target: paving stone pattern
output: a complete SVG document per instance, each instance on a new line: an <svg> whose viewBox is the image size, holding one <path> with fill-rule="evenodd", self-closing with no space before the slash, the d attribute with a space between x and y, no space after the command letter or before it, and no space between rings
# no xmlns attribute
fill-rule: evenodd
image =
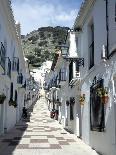
<svg viewBox="0 0 116 155"><path fill-rule="evenodd" d="M44 97L42 98L35 103L37 104L32 105L28 111L28 117L29 118L20 120L13 129L12 129L6 134L0 137L0 155L59 155L88 155L96 155L98 154L87 145L82 142L84 141L82 141L72 134L71 134L64 130L60 124L57 121L50 118L50 113L48 110L46 101Z"/></svg>

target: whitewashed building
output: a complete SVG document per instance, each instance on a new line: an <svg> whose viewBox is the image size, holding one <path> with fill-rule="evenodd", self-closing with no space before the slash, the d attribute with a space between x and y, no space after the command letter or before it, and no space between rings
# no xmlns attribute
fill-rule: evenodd
<svg viewBox="0 0 116 155"><path fill-rule="evenodd" d="M91 1L86 0L83 4L78 15L74 25L74 28L79 34L77 38L78 42L77 49L79 56L84 58L84 68L80 67L80 72L81 80L79 85L80 95L85 96L84 105L81 105L81 136L84 141L90 145L95 149L102 154L109 155L109 154L116 155L116 108L115 104L116 86L115 82L116 68L116 31L115 27L116 23L116 15L115 17L116 9L116 0L109 0L103 1L99 0L95 1L96 0L89 0ZM109 98L107 101L103 100L105 95ZM101 97L99 93L102 93Z"/></svg>
<svg viewBox="0 0 116 155"><path fill-rule="evenodd" d="M26 91L26 85L27 73L28 67L26 70L26 67L23 53L21 45L20 27L20 23L15 23L11 6L11 1L9 0L1 0L0 3L0 134L2 134L12 128L20 118L22 115L22 109L24 105L24 98ZM5 100L2 99L4 98Z"/></svg>
<svg viewBox="0 0 116 155"><path fill-rule="evenodd" d="M116 155L116 36L116 0L85 0L82 4L78 15L76 19L73 27L73 31L69 32L67 38L65 48L68 54L63 55L63 45L61 55L56 59L54 64L53 71L55 76L51 76L51 80L47 81L54 83L50 85L50 88L55 89L60 86L59 93L57 95L61 104L59 108L59 119L65 128L79 136L82 140L100 153L104 155ZM61 79L62 75L65 76L65 79ZM65 73L61 71L65 68ZM54 81L56 78L56 84Z"/></svg>

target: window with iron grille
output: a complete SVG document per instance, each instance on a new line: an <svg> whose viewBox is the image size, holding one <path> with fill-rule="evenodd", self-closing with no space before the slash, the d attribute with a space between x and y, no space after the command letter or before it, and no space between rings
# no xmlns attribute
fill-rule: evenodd
<svg viewBox="0 0 116 155"><path fill-rule="evenodd" d="M15 100L17 104L17 90L15 90Z"/></svg>
<svg viewBox="0 0 116 155"><path fill-rule="evenodd" d="M60 81L66 81L66 69L64 68L62 68L59 73L59 77Z"/></svg>
<svg viewBox="0 0 116 155"><path fill-rule="evenodd" d="M92 23L90 26L90 40L89 53L89 69L91 69L94 65L94 26Z"/></svg>
<svg viewBox="0 0 116 155"><path fill-rule="evenodd" d="M19 58L15 57L13 57L13 59L12 70L15 71L19 72Z"/></svg>
<svg viewBox="0 0 116 155"><path fill-rule="evenodd" d="M19 84L23 84L23 75L24 74L20 73L19 74L17 77L17 83Z"/></svg>
<svg viewBox="0 0 116 155"><path fill-rule="evenodd" d="M1 43L0 56L0 64L5 71L5 62L6 50L2 42Z"/></svg>
<svg viewBox="0 0 116 155"><path fill-rule="evenodd" d="M10 92L10 100L13 100L13 83L11 83Z"/></svg>
<svg viewBox="0 0 116 155"><path fill-rule="evenodd" d="M103 88L103 79L100 80L92 84L92 86L90 88L90 129L93 131L97 131L101 132L104 131L105 125L104 110L104 105L101 100L100 96L98 94L98 90L99 88Z"/></svg>
<svg viewBox="0 0 116 155"><path fill-rule="evenodd" d="M76 98L72 97L70 99L70 120L73 120L74 118L74 109L75 99Z"/></svg>
<svg viewBox="0 0 116 155"><path fill-rule="evenodd" d="M116 21L116 1L115 3L115 23Z"/></svg>
<svg viewBox="0 0 116 155"><path fill-rule="evenodd" d="M8 58L7 70L7 74L11 79L11 62L9 58Z"/></svg>
<svg viewBox="0 0 116 155"><path fill-rule="evenodd" d="M71 61L71 63L69 65L69 84L70 82L73 78L73 61Z"/></svg>

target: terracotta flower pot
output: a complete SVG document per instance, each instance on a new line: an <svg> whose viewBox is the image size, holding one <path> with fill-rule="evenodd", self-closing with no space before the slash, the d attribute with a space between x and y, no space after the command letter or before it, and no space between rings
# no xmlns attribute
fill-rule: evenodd
<svg viewBox="0 0 116 155"><path fill-rule="evenodd" d="M109 97L110 96L102 96L102 103L104 104L108 103Z"/></svg>

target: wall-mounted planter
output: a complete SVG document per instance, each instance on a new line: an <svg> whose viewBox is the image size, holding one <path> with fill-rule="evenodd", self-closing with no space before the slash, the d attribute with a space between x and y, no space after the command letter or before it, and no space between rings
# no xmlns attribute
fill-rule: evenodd
<svg viewBox="0 0 116 155"><path fill-rule="evenodd" d="M70 97L70 105L73 105L74 107L75 102L75 98L74 97Z"/></svg>
<svg viewBox="0 0 116 155"><path fill-rule="evenodd" d="M0 97L0 104L3 104L5 99L6 99L6 96L3 94L1 94Z"/></svg>
<svg viewBox="0 0 116 155"><path fill-rule="evenodd" d="M84 105L85 101L85 94L81 95L79 100L80 104L80 105Z"/></svg>
<svg viewBox="0 0 116 155"><path fill-rule="evenodd" d="M102 96L102 102L103 104L107 104L109 99L109 96Z"/></svg>
<svg viewBox="0 0 116 155"><path fill-rule="evenodd" d="M84 101L79 103L81 104L80 105L84 106L83 105L85 104Z"/></svg>
<svg viewBox="0 0 116 155"><path fill-rule="evenodd" d="M70 103L67 99L66 104L68 107Z"/></svg>
<svg viewBox="0 0 116 155"><path fill-rule="evenodd" d="M17 106L17 102L12 100L11 98L9 101L9 106L14 106L15 109Z"/></svg>

